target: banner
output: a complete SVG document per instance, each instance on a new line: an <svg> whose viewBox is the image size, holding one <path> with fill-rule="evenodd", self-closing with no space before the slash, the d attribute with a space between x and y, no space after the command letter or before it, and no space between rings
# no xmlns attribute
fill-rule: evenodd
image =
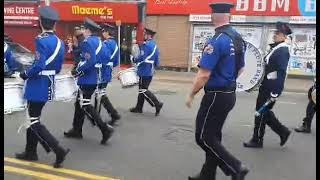
<svg viewBox="0 0 320 180"><path fill-rule="evenodd" d="M316 16L316 0L228 0L224 2L231 2L235 4L235 8L231 12L232 15L262 16ZM215 2L212 0L148 0L147 7L147 15L162 14L180 15L201 14L211 14L211 9L209 6L210 3Z"/></svg>
<svg viewBox="0 0 320 180"><path fill-rule="evenodd" d="M37 26L38 24L38 7L36 3L4 3L4 25L23 26Z"/></svg>
<svg viewBox="0 0 320 180"><path fill-rule="evenodd" d="M83 21L87 17L97 22L114 22L118 20L124 23L138 23L138 8L136 3L123 3L101 2L50 2L50 6L54 8L58 11L60 15L61 21Z"/></svg>

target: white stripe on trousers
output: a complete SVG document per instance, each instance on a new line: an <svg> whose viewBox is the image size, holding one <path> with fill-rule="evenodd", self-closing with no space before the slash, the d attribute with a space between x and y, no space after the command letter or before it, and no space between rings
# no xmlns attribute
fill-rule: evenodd
<svg viewBox="0 0 320 180"><path fill-rule="evenodd" d="M152 99L147 96L148 95L144 93L148 90L146 89L141 89L141 92L138 93L141 93L147 98L151 101L149 102L152 102L153 106L155 106L155 104L152 100ZM140 90L139 89L139 91L140 91Z"/></svg>
<svg viewBox="0 0 320 180"><path fill-rule="evenodd" d="M216 153L212 147L211 147L206 143L204 138L203 137L203 133L205 126L208 116L209 113L213 104L214 104L216 98L216 94L218 93L215 93L213 100L210 106L209 107L207 112L205 118L202 128L200 136L200 140L202 140L205 146L209 148L218 158L222 160L222 162L228 166L234 173L237 173L232 166L231 166L226 162Z"/></svg>

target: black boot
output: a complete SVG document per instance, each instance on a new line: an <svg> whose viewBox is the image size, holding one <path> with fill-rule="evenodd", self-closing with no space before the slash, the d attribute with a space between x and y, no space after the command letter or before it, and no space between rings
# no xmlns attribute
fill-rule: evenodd
<svg viewBox="0 0 320 180"><path fill-rule="evenodd" d="M117 123L118 121L121 117L118 113L115 114L111 115L111 119L112 117L111 121L108 122L108 124L112 126L117 125L116 121Z"/></svg>
<svg viewBox="0 0 320 180"><path fill-rule="evenodd" d="M289 131L288 129L284 134L280 136L280 141L281 139L280 144L280 146L283 146L287 141L291 133L290 129Z"/></svg>
<svg viewBox="0 0 320 180"><path fill-rule="evenodd" d="M233 175L232 176L231 180L244 180L245 178L245 177L249 171L249 169L242 165L241 166L239 172L237 174Z"/></svg>
<svg viewBox="0 0 320 180"><path fill-rule="evenodd" d="M308 126L304 121L303 123L300 127L294 128L295 131L301 133L311 133L311 126Z"/></svg>
<svg viewBox="0 0 320 180"><path fill-rule="evenodd" d="M142 109L139 109L135 107L131 108L130 107L130 112L135 113L143 113Z"/></svg>
<svg viewBox="0 0 320 180"><path fill-rule="evenodd" d="M258 119L256 117L255 121L255 125L253 135L251 139L247 142L244 142L243 145L244 147L251 148L263 148L263 143L264 127L266 126L262 126L262 129L260 129L260 133L261 133L259 137L259 126L261 126L261 124L260 124Z"/></svg>
<svg viewBox="0 0 320 180"><path fill-rule="evenodd" d="M109 140L112 135L114 131L113 127L107 124L106 123L104 127L100 127L102 134L102 139L100 143L100 144L105 145L108 140Z"/></svg>
<svg viewBox="0 0 320 180"><path fill-rule="evenodd" d="M162 107L163 107L163 103L161 101L156 107L156 111L155 116L158 116Z"/></svg>
<svg viewBox="0 0 320 180"><path fill-rule="evenodd" d="M204 164L201 169L200 173L197 174L193 176L190 176L189 175L188 180L215 180L216 174L216 169L211 169L205 164Z"/></svg>
<svg viewBox="0 0 320 180"><path fill-rule="evenodd" d="M26 134L26 144L25 151L21 153L16 153L15 155L17 159L25 160L30 161L36 161L38 160L37 151L38 138L35 133L30 129L32 128L28 128Z"/></svg>
<svg viewBox="0 0 320 180"><path fill-rule="evenodd" d="M81 131L78 131L73 128L72 129L68 130L70 131L64 132L64 136L68 138L82 139L83 138L82 133Z"/></svg>
<svg viewBox="0 0 320 180"><path fill-rule="evenodd" d="M16 153L15 156L17 159L29 161L37 161L38 159L37 153L31 152L27 152L25 151L21 153Z"/></svg>
<svg viewBox="0 0 320 180"><path fill-rule="evenodd" d="M70 151L70 149L66 149L66 150L61 147L62 146L57 146L57 147L54 151L56 154L56 160L54 164L53 165L54 168L61 168L62 166L63 161L64 161L66 156Z"/></svg>

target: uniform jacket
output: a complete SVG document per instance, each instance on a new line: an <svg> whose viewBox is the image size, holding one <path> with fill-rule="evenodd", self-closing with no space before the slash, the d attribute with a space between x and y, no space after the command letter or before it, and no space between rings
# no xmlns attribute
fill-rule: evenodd
<svg viewBox="0 0 320 180"><path fill-rule="evenodd" d="M44 32L36 37L35 44L36 48L35 53L35 60L33 64L30 69L26 70L26 74L28 78L25 83L26 83L25 88L24 98L30 101L41 102L45 102L52 99L54 92L54 82L55 74L59 73L62 67L64 60L64 52L65 54L64 43L52 32Z"/></svg>
<svg viewBox="0 0 320 180"><path fill-rule="evenodd" d="M265 75L260 87L261 88L265 91L275 94L279 96L282 93L286 76L287 67L290 56L289 52L289 48L287 44L284 42L280 43L276 43L270 44L271 49L270 50L268 54L264 57L265 63L266 61L265 70Z"/></svg>
<svg viewBox="0 0 320 180"><path fill-rule="evenodd" d="M106 40L105 39L104 43L108 52L109 52L109 58L104 59L106 60L104 64L103 62L103 82L110 82L112 78L112 73L113 67L115 67L119 65L119 59L118 61L119 55L119 48L116 41L115 42L114 38L110 38Z"/></svg>
<svg viewBox="0 0 320 180"><path fill-rule="evenodd" d="M78 78L77 84L80 85L96 85L98 82L98 69L95 65L101 63L103 58L105 57L104 51L105 47L104 43L101 41L99 37L95 36L89 36L89 37L85 39L82 43L81 48L82 48L81 55L81 60L78 65L77 69L76 69L79 74L81 74Z"/></svg>
<svg viewBox="0 0 320 180"><path fill-rule="evenodd" d="M17 69L17 65L15 60L13 56L12 55L11 49L10 48L8 44L4 42L4 73L13 71Z"/></svg>
<svg viewBox="0 0 320 180"><path fill-rule="evenodd" d="M138 64L137 75L141 77L152 76L153 76L154 70L154 66L157 67L160 65L159 54L160 54L159 49L158 49L154 40L147 40L140 48L140 54L135 60L136 63Z"/></svg>
<svg viewBox="0 0 320 180"><path fill-rule="evenodd" d="M244 61L245 45L241 37L232 27L228 25L224 25L215 29L216 32L213 38L209 39L203 50L203 54L199 63L198 67L206 69L211 71L210 78L205 86L211 88L223 88L232 86L234 89L236 86L236 81L238 70L244 66ZM234 43L230 37L226 34L221 31L226 31L234 37L240 38L242 45L242 53L240 52L240 58L237 63L235 50Z"/></svg>

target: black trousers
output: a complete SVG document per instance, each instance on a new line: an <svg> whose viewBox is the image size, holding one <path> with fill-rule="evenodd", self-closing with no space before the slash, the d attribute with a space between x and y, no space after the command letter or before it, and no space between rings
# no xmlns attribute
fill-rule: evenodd
<svg viewBox="0 0 320 180"><path fill-rule="evenodd" d="M288 128L281 124L279 120L276 117L272 109L275 103L274 101L273 103L269 104L268 109L268 110L257 117L255 117L253 140L258 141L262 141L265 133L265 126L267 125L275 132L280 136L288 132ZM261 88L260 88L256 103L256 111L264 104L270 99L270 91L267 91Z"/></svg>
<svg viewBox="0 0 320 180"><path fill-rule="evenodd" d="M97 107L99 114L101 109L101 103L107 111L110 116L113 117L118 115L118 113L115 108L114 108L107 95L105 93L101 98L99 107ZM104 83L100 85L99 88L104 89L106 89L108 84L109 83ZM95 98L95 104L98 105L99 103L97 102L98 100L99 99Z"/></svg>
<svg viewBox="0 0 320 180"><path fill-rule="evenodd" d="M152 107L157 107L159 106L159 102L155 95L151 92L148 89L149 86L152 80L152 76L148 77L140 77L139 82L139 92L136 107L136 109L142 110L144 103L145 99Z"/></svg>
<svg viewBox="0 0 320 180"><path fill-rule="evenodd" d="M28 101L27 104L28 108L28 112L31 123L36 122L30 126L27 130L26 139L26 149L25 149L27 153L36 153L37 151L37 145L39 141L41 144L48 153L52 150L55 152L57 152L59 145L58 147L59 142L56 139L47 129L44 125L40 123L40 118L42 110L45 104L45 102L36 102Z"/></svg>
<svg viewBox="0 0 320 180"><path fill-rule="evenodd" d="M241 162L226 150L224 146L221 144L222 134L222 129L228 114L231 111L235 104L236 96L234 92L227 93L215 92L209 92L207 91L203 97L201 103L197 116L196 121L196 131L195 135L197 144L205 151L206 155L206 160L205 165L211 169L212 171L216 171L217 165L228 176L238 173L241 165Z"/></svg>
<svg viewBox="0 0 320 180"><path fill-rule="evenodd" d="M306 126L310 128L311 126L312 121L315 113L316 113L316 106L310 99L306 109L306 116L303 120L303 122Z"/></svg>
<svg viewBox="0 0 320 180"><path fill-rule="evenodd" d="M107 124L103 122L100 116L96 110L90 103L91 97L94 92L95 92L96 86L97 85L82 85L79 90L77 96L75 104L75 109L73 121L73 129L78 132L82 133L82 127L84 122L85 116L86 114L92 123L97 125L101 131L102 133L109 130ZM82 93L83 98L87 104L81 106L80 103L80 97Z"/></svg>

